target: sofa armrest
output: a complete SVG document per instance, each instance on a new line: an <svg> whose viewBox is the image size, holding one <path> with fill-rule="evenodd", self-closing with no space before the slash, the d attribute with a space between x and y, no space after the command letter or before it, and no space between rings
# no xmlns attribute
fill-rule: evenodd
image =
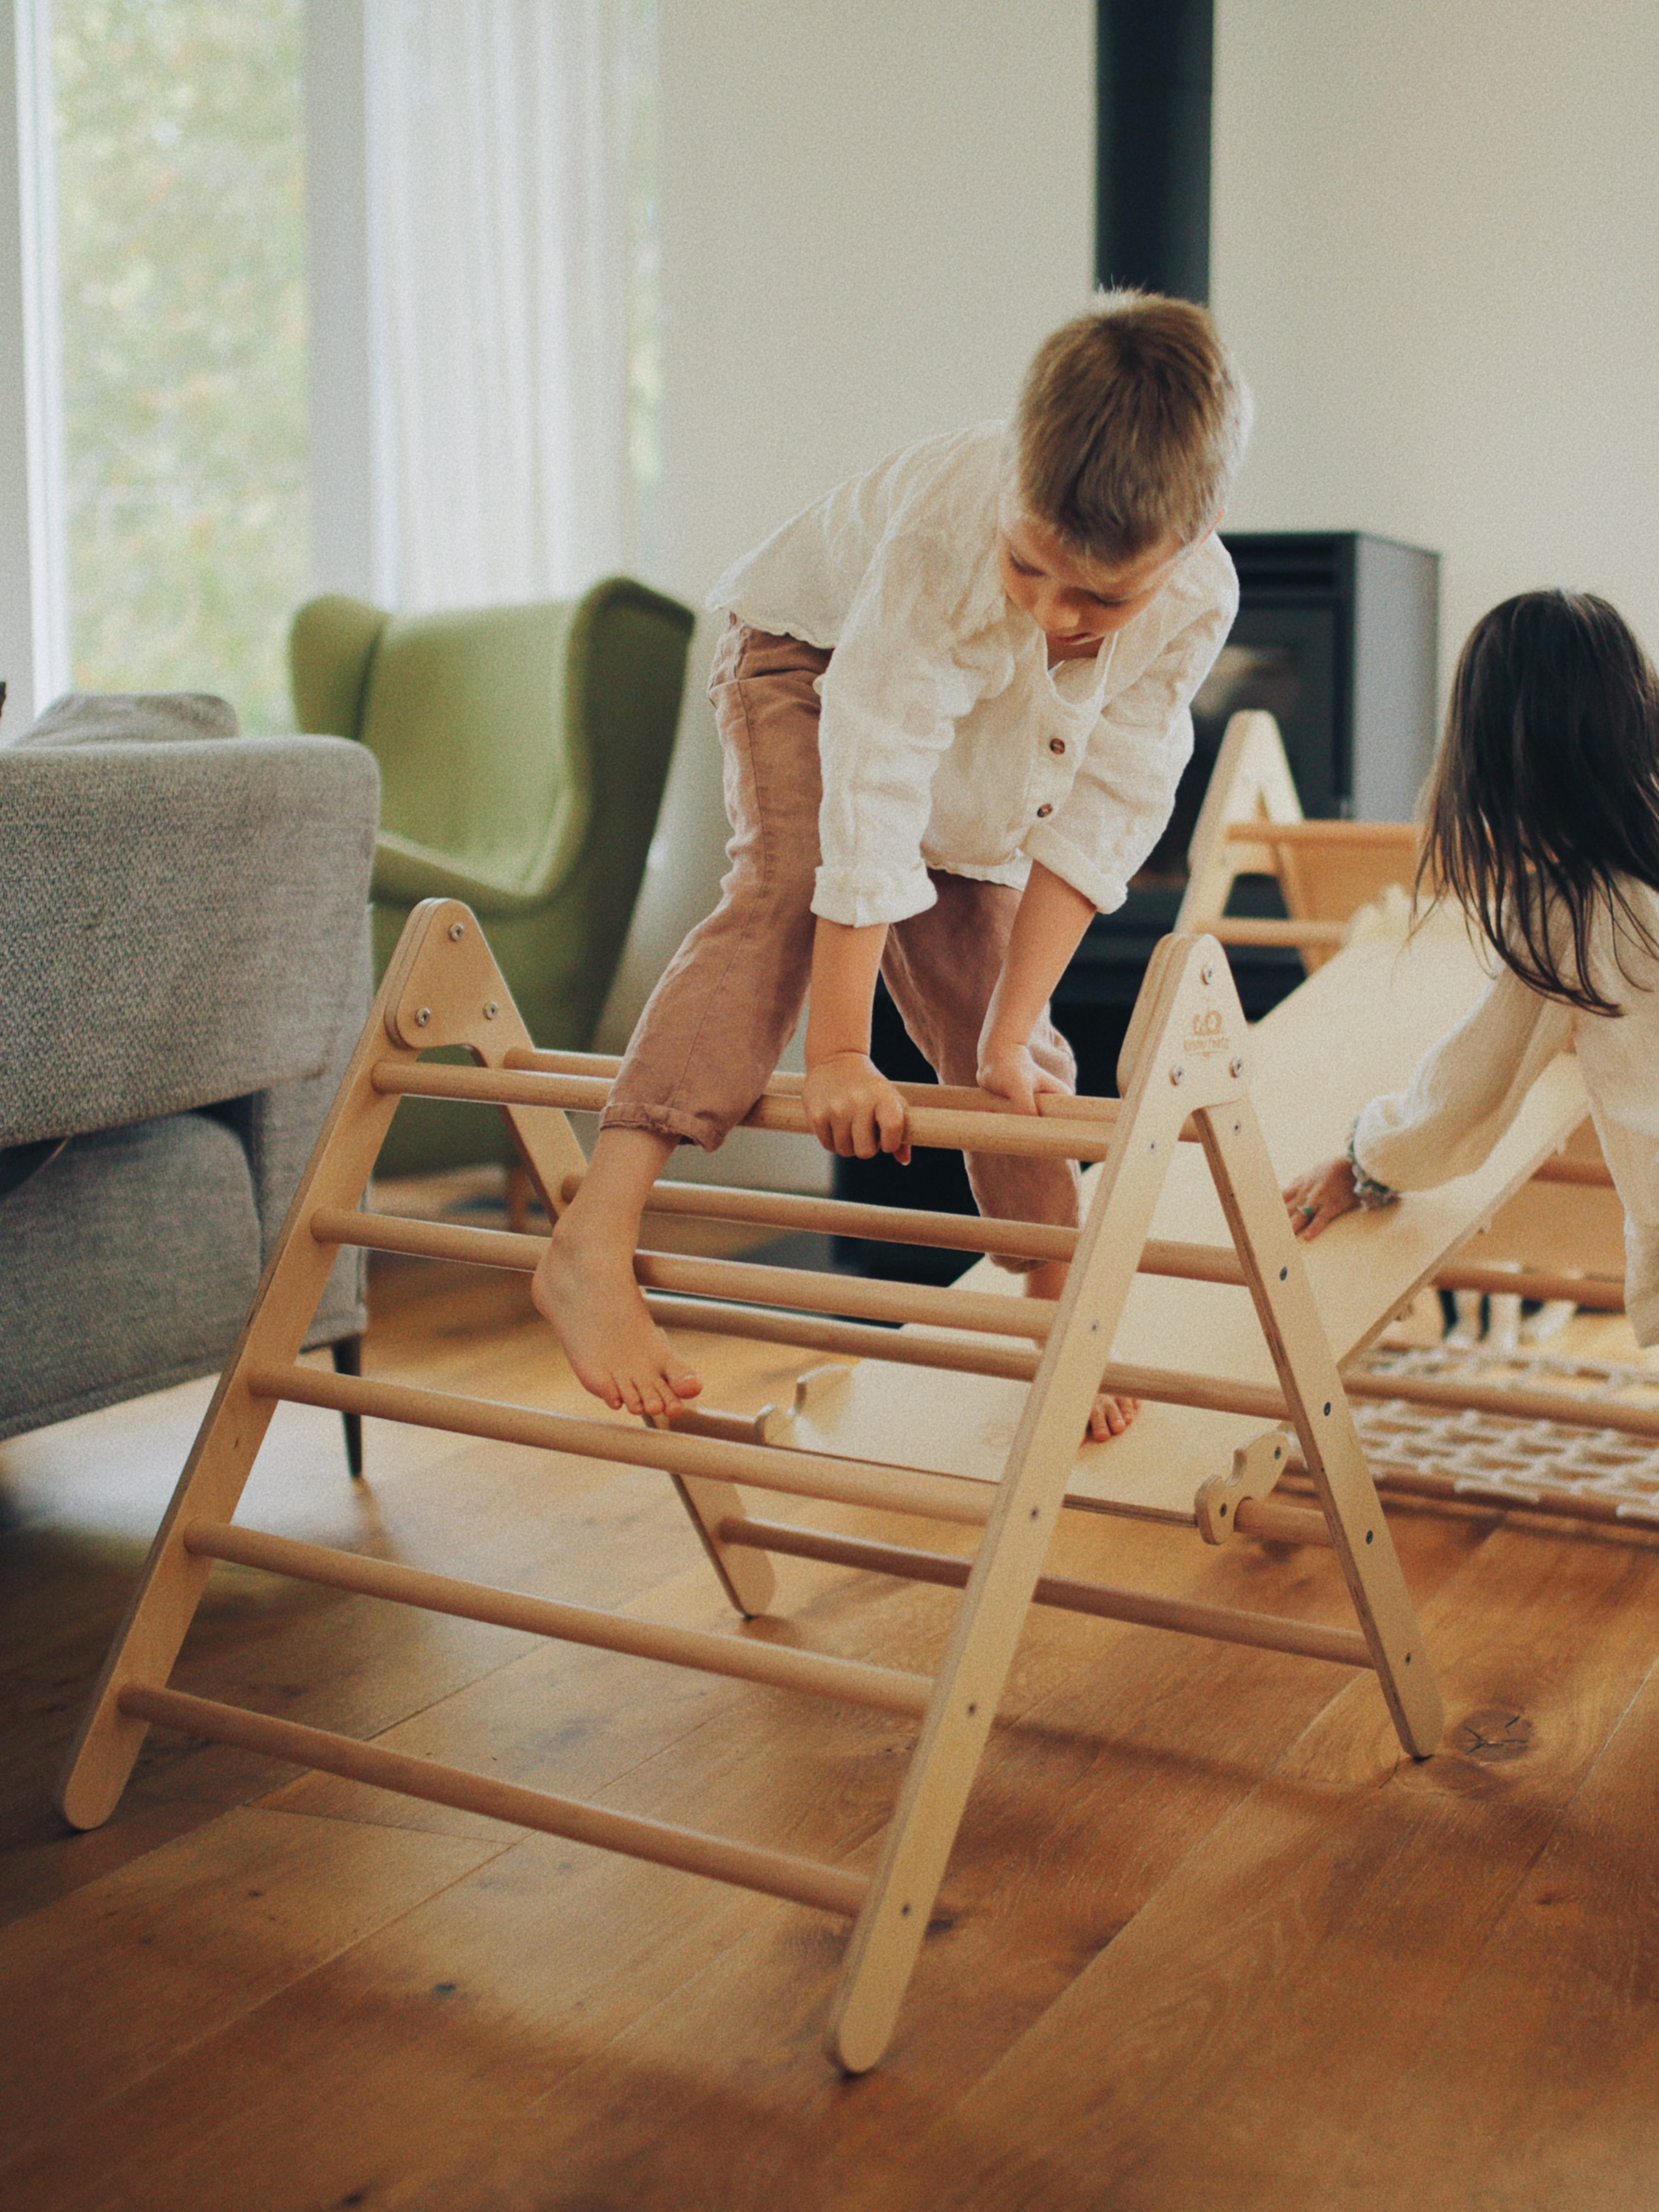
<svg viewBox="0 0 1659 2212"><path fill-rule="evenodd" d="M364 748L341 739L307 737L114 742L78 735L0 747L0 1145L13 1146L144 1120L322 1077L356 990L378 805L378 770Z"/></svg>

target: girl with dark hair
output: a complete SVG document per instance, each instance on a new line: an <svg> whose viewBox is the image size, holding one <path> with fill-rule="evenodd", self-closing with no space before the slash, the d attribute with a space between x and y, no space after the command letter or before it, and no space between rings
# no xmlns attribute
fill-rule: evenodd
<svg viewBox="0 0 1659 2212"><path fill-rule="evenodd" d="M1507 1129L1539 1073L1560 1050L1577 1050L1604 1153L1626 1212L1627 1309L1639 1343L1659 1343L1659 678L1629 628L1611 605L1595 596L1550 590L1522 594L1493 609L1473 629L1456 668L1444 738L1428 795L1426 837L1417 883L1458 902L1493 961L1494 980L1470 1014L1424 1057L1405 1093L1374 1099L1358 1117L1346 1154L1301 1175L1284 1192L1299 1237L1310 1240L1344 1212L1450 1180L1479 1166Z"/></svg>

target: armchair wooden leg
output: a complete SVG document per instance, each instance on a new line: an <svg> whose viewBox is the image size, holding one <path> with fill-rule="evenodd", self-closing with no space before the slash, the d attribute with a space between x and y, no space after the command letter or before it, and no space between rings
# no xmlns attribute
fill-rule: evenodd
<svg viewBox="0 0 1659 2212"><path fill-rule="evenodd" d="M353 1480L362 1478L363 1471L362 1430L362 1415L351 1413L342 1413L349 1472ZM338 1374L361 1377L362 1338L361 1334L335 1341L331 1348L335 1371Z"/></svg>

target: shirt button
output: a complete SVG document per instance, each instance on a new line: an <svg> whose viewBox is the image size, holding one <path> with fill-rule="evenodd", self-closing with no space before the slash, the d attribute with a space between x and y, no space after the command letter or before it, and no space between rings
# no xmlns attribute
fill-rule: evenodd
<svg viewBox="0 0 1659 2212"><path fill-rule="evenodd" d="M1038 819L1046 818L1053 813L1053 806L1049 804L1044 804L1036 809L1036 815Z"/></svg>
<svg viewBox="0 0 1659 2212"><path fill-rule="evenodd" d="M1049 741L1049 749L1054 754L1063 755L1066 749L1065 741L1058 738L1052 738Z"/></svg>

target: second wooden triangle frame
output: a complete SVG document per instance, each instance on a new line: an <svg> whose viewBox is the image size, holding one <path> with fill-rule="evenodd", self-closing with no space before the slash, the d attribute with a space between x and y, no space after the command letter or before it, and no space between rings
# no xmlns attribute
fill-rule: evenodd
<svg viewBox="0 0 1659 2212"><path fill-rule="evenodd" d="M343 1243L532 1268L541 1238L393 1219L358 1210L390 1114L403 1094L493 1101L507 1113L536 1182L556 1209L582 1165L567 1112L602 1105L609 1084L583 1056L538 1052L529 1039L473 915L455 902L429 900L412 915L76 1740L59 1800L76 1826L94 1826L113 1809L149 1725L170 1727L744 1885L850 1917L854 1927L829 2028L831 2055L851 2073L873 2067L886 2050L1033 1601L1225 1637L1332 1656L1375 1669L1404 1749L1426 1757L1441 1735L1441 1706L1407 1591L1249 1097L1249 1036L1225 958L1212 937L1168 938L1154 956L1124 1051L1122 1101L1064 1100L1036 1121L975 1094L921 1088L912 1108L915 1141L1060 1153L1103 1161L1062 1299L1053 1308L969 1291L923 1291L727 1263L641 1260L641 1280L696 1295L693 1324L802 1346L860 1348L945 1378L951 1368L1029 1380L1023 1414L999 1481L985 1484L899 1464L793 1449L728 1418L702 1416L664 1431L309 1369L297 1353L333 1256ZM167 1679L216 1559L911 1715L921 1724L891 1824L868 1880L847 1869L591 1805L171 1690ZM251 1530L233 1517L266 1425L284 1399L661 1468L672 1476L737 1608L751 1613L770 1598L768 1548L831 1559L868 1553L887 1571L963 1586L949 1644L933 1678L556 1602ZM1091 1399L1100 1386L1194 1403L1192 1376L1114 1365L1109 1356L1170 1167L1182 1140L1201 1144L1232 1237L1231 1278L1249 1289L1278 1375L1279 1392L1217 1380L1204 1400L1288 1422L1294 1431L1358 1616L1358 1631L1322 1629L1048 1577L1044 1566ZM984 1528L974 1561L779 1528L752 1516L743 1493L758 1489L884 1506ZM779 1078L750 1119L808 1134L797 1092ZM938 1234L992 1250L1018 1225L950 1222ZM899 1333L823 1319L850 1310L923 1324ZM437 1044L467 1048L470 1068L422 1060Z"/></svg>

